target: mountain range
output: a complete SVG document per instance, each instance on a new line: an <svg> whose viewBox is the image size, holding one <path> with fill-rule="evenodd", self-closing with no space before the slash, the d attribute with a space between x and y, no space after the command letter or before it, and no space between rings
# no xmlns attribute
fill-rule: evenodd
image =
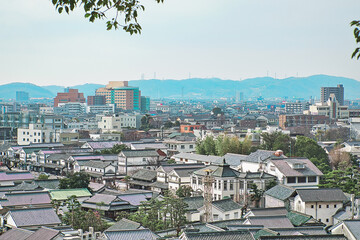
<svg viewBox="0 0 360 240"><path fill-rule="evenodd" d="M297 98L302 98L307 99L311 97L319 99L320 95L320 88L329 86L336 87L339 83L344 85L346 99L355 99L360 97L360 82L354 79L324 75L313 75L313 76L297 78L293 77L282 79L276 79L269 77L262 77L247 79L241 81L231 80L223 80L216 78L200 79L202 78L195 78L180 80L162 80L154 79L129 81L129 86L136 86L140 88L143 96L149 96L152 98L189 98L204 99L226 97L234 97L237 92L243 92L245 99L258 97L261 96L265 98L287 97L288 99ZM16 82L8 84L0 85L0 98L7 99L15 99L15 91L28 91L31 98L52 98L56 96L57 92L64 92L64 86L50 85L52 86L38 86L33 84ZM69 88L76 88L86 96L95 94L96 89L105 86L101 84L85 84L72 86Z"/></svg>

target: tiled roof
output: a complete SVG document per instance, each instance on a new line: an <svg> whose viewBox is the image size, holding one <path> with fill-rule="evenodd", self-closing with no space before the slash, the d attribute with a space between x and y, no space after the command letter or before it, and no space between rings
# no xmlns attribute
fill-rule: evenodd
<svg viewBox="0 0 360 240"><path fill-rule="evenodd" d="M67 160L70 156L70 154L60 153L56 154L51 154L45 159L50 160Z"/></svg>
<svg viewBox="0 0 360 240"><path fill-rule="evenodd" d="M246 161L251 162L260 163L269 158L274 157L275 157L274 153L277 151L262 150L258 150L247 156ZM283 158L285 157L284 155Z"/></svg>
<svg viewBox="0 0 360 240"><path fill-rule="evenodd" d="M242 207L242 206L231 199L229 198L230 199L225 199L214 201L213 200L212 205L221 211L226 212L226 211L230 211L243 208Z"/></svg>
<svg viewBox="0 0 360 240"><path fill-rule="evenodd" d="M347 220L343 221L343 222L349 230L353 236L357 239L360 239L360 220Z"/></svg>
<svg viewBox="0 0 360 240"><path fill-rule="evenodd" d="M114 200L118 198L117 197L112 195L102 194L95 194L95 195L83 202L90 203L98 203L102 202L107 205L114 201Z"/></svg>
<svg viewBox="0 0 360 240"><path fill-rule="evenodd" d="M224 155L223 158L225 158L226 163L227 163L231 166L238 166L242 163L240 162L247 159L248 155L236 154L232 153L228 153Z"/></svg>
<svg viewBox="0 0 360 240"><path fill-rule="evenodd" d="M35 190L40 188L39 185L38 185L34 182L29 183L25 182L22 182L22 183L10 189L12 191L28 191Z"/></svg>
<svg viewBox="0 0 360 240"><path fill-rule="evenodd" d="M108 240L127 240L131 239L136 240L136 239L147 240L154 240L158 238L159 237L148 229L137 229L135 230L113 231L108 231L104 232Z"/></svg>
<svg viewBox="0 0 360 240"><path fill-rule="evenodd" d="M134 157L158 157L159 155L156 150L150 149L146 149L144 150L124 150L119 154L123 154L124 156L129 158Z"/></svg>
<svg viewBox="0 0 360 240"><path fill-rule="evenodd" d="M50 190L49 192L52 200L65 200L71 196L75 195L77 197L90 197L91 195L91 194L88 189L84 188L80 188L76 189L66 189Z"/></svg>
<svg viewBox="0 0 360 240"><path fill-rule="evenodd" d="M293 211L291 211L287 213L287 217L291 222L294 226L301 226L308 222L308 221L312 219L312 216L297 212Z"/></svg>
<svg viewBox="0 0 360 240"><path fill-rule="evenodd" d="M46 180L35 180L34 182L39 186L42 188L47 189L52 189L50 190L57 189L58 189L59 185L59 180L57 179L48 179Z"/></svg>
<svg viewBox="0 0 360 240"><path fill-rule="evenodd" d="M267 229L262 229L258 231L254 234L254 238L257 240L262 236L276 236L277 234L277 233L271 230Z"/></svg>
<svg viewBox="0 0 360 240"><path fill-rule="evenodd" d="M293 235L289 236L262 236L258 239L261 240L349 240L343 235Z"/></svg>
<svg viewBox="0 0 360 240"><path fill-rule="evenodd" d="M221 164L223 160L223 157L216 156L210 155L203 155L192 153L180 153L175 155L171 158L180 158L192 160L202 162L208 162L214 164Z"/></svg>
<svg viewBox="0 0 360 240"><path fill-rule="evenodd" d="M112 148L113 146L118 144L118 145L122 144L122 142L116 141L95 141L93 142L87 142L87 143L91 148L95 150L108 149Z"/></svg>
<svg viewBox="0 0 360 240"><path fill-rule="evenodd" d="M204 168L198 170L194 172L194 174L202 176L205 176L207 173L207 171L210 171L210 175L214 177L237 177L239 174L239 172L231 168L230 167L228 164L224 163L217 165L211 165Z"/></svg>
<svg viewBox="0 0 360 240"><path fill-rule="evenodd" d="M239 178L244 179L275 179L273 180L277 179L277 177L273 175L263 172L240 172L239 177Z"/></svg>
<svg viewBox="0 0 360 240"><path fill-rule="evenodd" d="M265 192L265 195L268 195L275 198L283 201L289 198L295 191L295 189L291 187L279 184L270 189Z"/></svg>
<svg viewBox="0 0 360 240"><path fill-rule="evenodd" d="M0 240L24 240L32 234L33 234L33 231L28 230L19 228L14 228L7 231L1 235L0 236Z"/></svg>
<svg viewBox="0 0 360 240"><path fill-rule="evenodd" d="M126 219L127 218L122 218L121 220L117 222L107 229L104 231L111 231L128 230L133 230L138 229L141 225L142 224Z"/></svg>
<svg viewBox="0 0 360 240"><path fill-rule="evenodd" d="M6 193L4 197L0 200L0 205L4 207L15 206L30 205L47 204L51 204L51 200L48 193L46 192L22 192L20 193Z"/></svg>
<svg viewBox="0 0 360 240"><path fill-rule="evenodd" d="M200 168L177 168L175 169L171 172L175 172L177 176L178 175L180 177L187 177L191 176L189 175Z"/></svg>
<svg viewBox="0 0 360 240"><path fill-rule="evenodd" d="M185 208L190 211L195 211L201 207L204 206L204 198L202 196L198 196L196 197L187 197L183 198L183 200L187 205L189 207Z"/></svg>
<svg viewBox="0 0 360 240"><path fill-rule="evenodd" d="M271 161L279 171L287 177L290 176L322 176L323 174L309 159L303 158L293 158L289 159L272 159ZM295 169L291 167L292 162L293 163L300 163L304 164L305 168L303 169Z"/></svg>
<svg viewBox="0 0 360 240"><path fill-rule="evenodd" d="M285 215L289 212L283 207L278 207L276 208L255 208L251 209L251 211L254 215L255 216L270 216L281 215Z"/></svg>
<svg viewBox="0 0 360 240"><path fill-rule="evenodd" d="M111 164L112 163L100 161L96 161L92 160L88 161L84 160L86 161L77 161L77 163L81 166L91 167L94 168L103 169Z"/></svg>
<svg viewBox="0 0 360 240"><path fill-rule="evenodd" d="M39 208L35 209L24 209L10 210L7 214L11 215L17 227L33 226L56 225L61 223L61 222L54 210L51 208Z"/></svg>
<svg viewBox="0 0 360 240"><path fill-rule="evenodd" d="M89 184L89 188L93 191L91 192L97 192L102 189L105 188L105 185L100 183L90 182Z"/></svg>
<svg viewBox="0 0 360 240"><path fill-rule="evenodd" d="M247 218L247 221L245 221L245 225L248 221L251 225L262 225L267 228L286 228L293 227L293 226L289 219L284 215L282 216L258 216L260 217L255 216L251 216Z"/></svg>
<svg viewBox="0 0 360 240"><path fill-rule="evenodd" d="M200 232L202 233L185 232L184 235L185 235L187 240L240 240L238 239L245 240L254 240L254 239L249 231L217 231L215 232Z"/></svg>
<svg viewBox="0 0 360 240"><path fill-rule="evenodd" d="M157 172L153 170L144 169L140 169L134 173L131 177L134 179L147 181L151 181L155 179L156 179L157 173Z"/></svg>
<svg viewBox="0 0 360 240"><path fill-rule="evenodd" d="M201 163L202 164L195 163L191 163L193 164L172 164L168 165L170 164L160 166L158 169L161 168L167 173L170 173L173 169L182 168L197 168L199 169L204 167L205 165Z"/></svg>
<svg viewBox="0 0 360 240"><path fill-rule="evenodd" d="M305 202L339 202L346 201L348 197L346 197L341 189L298 189L296 191L300 198Z"/></svg>
<svg viewBox="0 0 360 240"><path fill-rule="evenodd" d="M14 181L29 180L33 180L34 178L34 176L29 172L0 172L0 181Z"/></svg>
<svg viewBox="0 0 360 240"><path fill-rule="evenodd" d="M41 227L41 228L36 231L36 232L29 236L26 240L40 240L38 239L45 240L51 240L58 235L61 234L59 230L52 229L45 227Z"/></svg>

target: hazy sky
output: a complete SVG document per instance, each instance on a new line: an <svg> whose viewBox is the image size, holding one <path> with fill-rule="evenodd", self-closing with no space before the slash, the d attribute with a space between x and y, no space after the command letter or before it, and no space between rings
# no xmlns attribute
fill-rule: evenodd
<svg viewBox="0 0 360 240"><path fill-rule="evenodd" d="M278 78L324 74L354 78L360 81L360 61L353 60L349 57L356 46L349 23L355 19L360 19L360 0L174 0L165 0L163 4L157 4L151 0L142 1L147 10L141 14L140 21L144 30L141 35L131 36L121 30L107 32L105 22L89 23L81 11L69 15L57 13L49 0L11 0L2 2L0 8L0 84L12 82L29 82L39 85L58 85L69 86L86 83L97 83L104 84L112 80L137 80L143 75L145 79L154 78L154 72L159 79L182 79L190 77L216 77L236 80L267 75Z"/></svg>

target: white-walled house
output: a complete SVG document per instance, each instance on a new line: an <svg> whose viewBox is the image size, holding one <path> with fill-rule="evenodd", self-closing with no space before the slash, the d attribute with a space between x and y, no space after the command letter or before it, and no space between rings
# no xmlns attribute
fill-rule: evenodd
<svg viewBox="0 0 360 240"><path fill-rule="evenodd" d="M359 219L355 219L353 220L345 220L336 224L329 229L332 235L333 234L344 234L347 238L349 240L356 240L360 239L360 221Z"/></svg>
<svg viewBox="0 0 360 240"><path fill-rule="evenodd" d="M178 153L180 154L173 155L171 158L175 160L178 164L200 163L202 163L206 165L215 164L221 164L223 160L223 157L216 156L210 155L204 155L192 153Z"/></svg>
<svg viewBox="0 0 360 240"><path fill-rule="evenodd" d="M182 186L191 186L191 179L190 175L195 171L199 169L200 168L175 168L169 173L168 178L168 184L169 190L173 191L174 193Z"/></svg>
<svg viewBox="0 0 360 240"><path fill-rule="evenodd" d="M311 215L315 219L327 225L333 225L333 216L337 211L343 207L343 202L348 200L341 189L300 189L296 190L297 195L294 198L293 206L293 210L306 214Z"/></svg>
<svg viewBox="0 0 360 240"><path fill-rule="evenodd" d="M228 199L224 199L215 201L212 202L211 206L212 220L215 221L229 220L236 219L240 219L241 217L241 210L242 206L231 199L229 197ZM204 206L199 209L200 211L200 216L206 215L205 214L205 208Z"/></svg>
<svg viewBox="0 0 360 240"><path fill-rule="evenodd" d="M256 172L263 171L267 162L272 158L285 158L287 157L282 154L282 151L276 151L262 150L258 150L241 159L241 163L239 167L239 171L246 172Z"/></svg>
<svg viewBox="0 0 360 240"><path fill-rule="evenodd" d="M289 199L290 197L294 197L296 194L296 189L292 188L292 187L280 184L278 184L265 192L264 194L265 202L265 207L268 208L286 207L286 208L290 209L290 203Z"/></svg>
<svg viewBox="0 0 360 240"><path fill-rule="evenodd" d="M118 173L128 175L129 172L133 172L138 169L142 168L155 170L159 165L160 163L160 156L157 152L156 150L150 149L146 149L142 150L125 150L119 153L118 156Z"/></svg>
<svg viewBox="0 0 360 240"><path fill-rule="evenodd" d="M318 188L320 178L323 174L309 159L305 158L280 158L276 159L272 158L273 159L269 159L265 167L264 171L270 174L277 176L280 183L289 186L296 188Z"/></svg>

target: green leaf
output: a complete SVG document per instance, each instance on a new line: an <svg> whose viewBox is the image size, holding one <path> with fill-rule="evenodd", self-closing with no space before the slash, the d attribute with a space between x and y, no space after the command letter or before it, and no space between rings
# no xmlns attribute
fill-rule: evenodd
<svg viewBox="0 0 360 240"><path fill-rule="evenodd" d="M58 10L59 13L61 14L63 10L63 7L59 7Z"/></svg>

